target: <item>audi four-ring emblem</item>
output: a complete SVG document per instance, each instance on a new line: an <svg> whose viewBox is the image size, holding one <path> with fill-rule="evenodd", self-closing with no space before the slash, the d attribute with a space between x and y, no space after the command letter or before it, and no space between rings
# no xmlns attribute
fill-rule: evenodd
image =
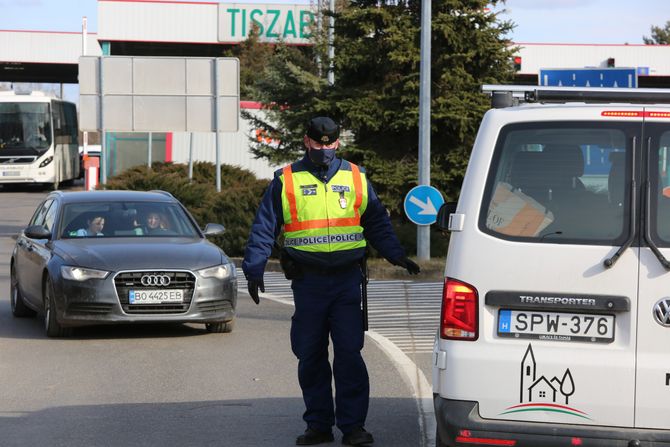
<svg viewBox="0 0 670 447"><path fill-rule="evenodd" d="M141 284L145 286L168 286L171 280L168 275L143 275L141 278Z"/></svg>

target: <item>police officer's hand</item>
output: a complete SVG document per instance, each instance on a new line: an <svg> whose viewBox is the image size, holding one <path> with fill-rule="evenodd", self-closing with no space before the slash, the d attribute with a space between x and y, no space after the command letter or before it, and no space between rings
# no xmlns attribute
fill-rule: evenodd
<svg viewBox="0 0 670 447"><path fill-rule="evenodd" d="M395 265L405 268L408 272L410 274L414 275L420 273L420 266L407 257L405 257L398 260L390 261Z"/></svg>
<svg viewBox="0 0 670 447"><path fill-rule="evenodd" d="M258 305L260 301L259 296L259 290L264 293L265 292L263 278L259 279L248 279L248 290L249 294L255 303Z"/></svg>

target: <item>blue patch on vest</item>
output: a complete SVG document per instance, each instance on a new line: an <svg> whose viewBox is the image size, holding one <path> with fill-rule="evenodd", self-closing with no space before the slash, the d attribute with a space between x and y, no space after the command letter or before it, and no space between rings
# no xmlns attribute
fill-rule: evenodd
<svg viewBox="0 0 670 447"><path fill-rule="evenodd" d="M318 185L315 184L311 185L300 185L300 188L303 196L314 195L318 194L317 193L317 186Z"/></svg>

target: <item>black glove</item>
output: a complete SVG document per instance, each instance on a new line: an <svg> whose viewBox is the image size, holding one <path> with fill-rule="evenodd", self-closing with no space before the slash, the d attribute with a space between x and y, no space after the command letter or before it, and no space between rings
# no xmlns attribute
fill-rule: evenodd
<svg viewBox="0 0 670 447"><path fill-rule="evenodd" d="M391 261L392 264L405 268L408 272L410 274L414 275L420 273L420 266L418 265L410 259L406 257L402 258L403 259L395 260Z"/></svg>
<svg viewBox="0 0 670 447"><path fill-rule="evenodd" d="M259 279L247 279L248 285L248 292L254 302L258 305L260 301L259 296L259 290L264 293L265 292L263 278Z"/></svg>

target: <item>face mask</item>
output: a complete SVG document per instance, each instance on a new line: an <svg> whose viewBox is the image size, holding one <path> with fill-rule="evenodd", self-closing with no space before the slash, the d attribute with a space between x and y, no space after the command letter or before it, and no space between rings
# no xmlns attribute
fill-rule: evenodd
<svg viewBox="0 0 670 447"><path fill-rule="evenodd" d="M319 166L327 166L333 161L335 157L336 149L325 149L317 150L310 148L308 152L309 157L311 161L315 164Z"/></svg>

